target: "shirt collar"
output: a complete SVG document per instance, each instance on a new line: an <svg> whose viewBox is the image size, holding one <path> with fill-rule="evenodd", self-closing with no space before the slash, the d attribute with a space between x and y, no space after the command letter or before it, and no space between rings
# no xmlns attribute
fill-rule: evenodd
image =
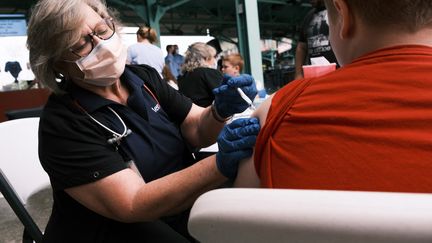
<svg viewBox="0 0 432 243"><path fill-rule="evenodd" d="M83 108L89 113L91 113L103 107L110 105L118 105L118 103L108 99L102 97L90 91L80 87L72 83L70 91L71 96L78 101L79 105ZM120 81L128 87L131 95L135 94L139 89L140 91L143 84L143 80L141 79L135 74L126 66L124 73L120 76Z"/></svg>

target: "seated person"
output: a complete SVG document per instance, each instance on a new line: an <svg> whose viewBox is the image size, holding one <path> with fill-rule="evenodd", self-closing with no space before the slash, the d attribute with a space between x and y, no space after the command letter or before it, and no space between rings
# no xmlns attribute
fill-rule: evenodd
<svg viewBox="0 0 432 243"><path fill-rule="evenodd" d="M235 89L240 88L251 98L257 94L251 77L232 78L215 90L215 103L207 108L200 108L163 82L155 69L144 65L126 65L126 51L119 33L119 23L102 0L83 1L59 0L40 0L35 5L29 20L27 44L29 51L30 63L37 80L41 80L53 92L45 105L40 118L38 143L40 163L50 178L54 200L52 213L44 231L43 242L116 242L195 242L187 231L187 221L190 208L197 197L206 191L220 186L236 176L239 158L249 157L259 128L257 119L238 119L224 126L229 117L236 113L243 112L248 106ZM192 158L190 149L205 147L217 141L220 146L217 154L198 161Z"/></svg>
<svg viewBox="0 0 432 243"><path fill-rule="evenodd" d="M215 57L216 55L216 50L211 46L204 43L198 42L191 45L186 52L185 61L182 67L182 74L178 79L178 87L180 92L191 99L196 106L207 107L212 104L215 97L212 90L219 86L220 86L223 80L222 74L216 69L217 65Z"/></svg>
<svg viewBox="0 0 432 243"><path fill-rule="evenodd" d="M260 118L262 128L255 147L254 158L242 163L236 183L240 187L258 187L302 189L346 190L404 192L432 192L432 126L430 121L432 117L432 3L428 0L396 0L390 3L380 0L325 0L330 24L330 40L337 58L342 67L332 73L316 78L297 80L285 86L259 107L255 115Z"/></svg>

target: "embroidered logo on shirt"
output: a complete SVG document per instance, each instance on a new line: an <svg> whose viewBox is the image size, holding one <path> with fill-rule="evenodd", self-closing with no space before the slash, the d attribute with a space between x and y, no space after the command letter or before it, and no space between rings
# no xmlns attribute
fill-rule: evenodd
<svg viewBox="0 0 432 243"><path fill-rule="evenodd" d="M158 112L160 110L160 106L161 105L157 104L155 106L151 108L154 112Z"/></svg>

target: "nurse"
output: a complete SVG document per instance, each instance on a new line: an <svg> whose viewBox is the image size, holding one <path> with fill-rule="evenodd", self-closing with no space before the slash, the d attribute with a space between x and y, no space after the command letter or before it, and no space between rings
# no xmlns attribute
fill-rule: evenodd
<svg viewBox="0 0 432 243"><path fill-rule="evenodd" d="M41 116L39 131L39 155L42 165L50 177L54 200L53 210L45 231L44 242L186 242L191 239L187 232L186 225L188 210L199 195L236 177L239 160L251 155L259 125L256 119L237 120L224 127L226 120L235 113L241 112L248 107L235 90L238 86L250 97L255 97L256 91L253 80L248 76L228 80L214 90L215 102L207 108L198 107L161 80L157 71L147 66L125 66L126 51L117 32L119 27L114 16L110 14L102 0L40 0L33 9L28 28L28 45L32 70L37 78L53 91ZM193 161L191 150L212 144L218 140L219 152L200 161Z"/></svg>

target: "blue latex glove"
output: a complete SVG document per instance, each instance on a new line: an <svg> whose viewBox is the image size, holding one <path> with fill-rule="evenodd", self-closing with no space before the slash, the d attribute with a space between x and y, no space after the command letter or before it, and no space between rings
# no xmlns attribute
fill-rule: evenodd
<svg viewBox="0 0 432 243"><path fill-rule="evenodd" d="M247 74L243 74L236 77L232 77L228 75L224 75L223 81L220 87L213 89L215 97L214 104L217 112L222 118L226 118L235 114L240 113L247 109L250 105L245 101L244 101L238 92L236 87L240 87L247 96L253 101L257 93L255 82L252 76Z"/></svg>
<svg viewBox="0 0 432 243"><path fill-rule="evenodd" d="M222 174L230 179L236 179L238 169L239 161L252 155L258 132L259 132L260 128L259 122L257 118L244 118L234 120L232 123L225 125L218 137L217 141L219 149L218 153L216 155L216 159L217 167Z"/></svg>

